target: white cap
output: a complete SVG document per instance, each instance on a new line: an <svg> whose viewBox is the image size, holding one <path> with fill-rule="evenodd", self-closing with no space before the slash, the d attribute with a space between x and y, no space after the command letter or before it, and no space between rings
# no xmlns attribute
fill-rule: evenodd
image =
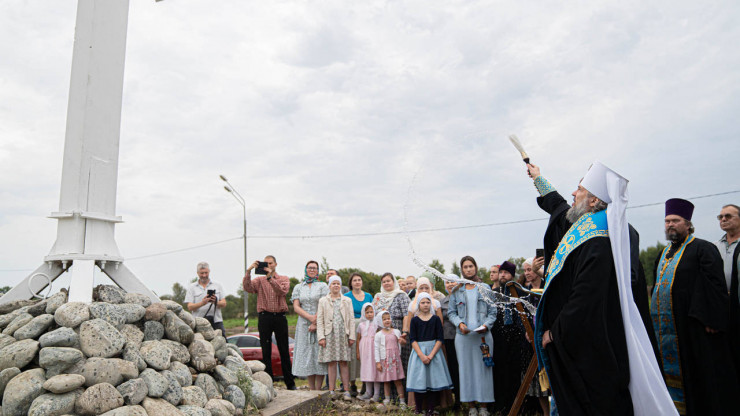
<svg viewBox="0 0 740 416"><path fill-rule="evenodd" d="M607 186L607 179L610 173L620 178L624 179L623 177L598 161L595 161L590 167L588 171L582 180L581 185L592 194L607 204L613 203L609 194Z"/></svg>

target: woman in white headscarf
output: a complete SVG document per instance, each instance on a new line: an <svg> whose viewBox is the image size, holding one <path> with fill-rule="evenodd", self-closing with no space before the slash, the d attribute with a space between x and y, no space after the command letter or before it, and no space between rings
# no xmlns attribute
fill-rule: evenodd
<svg viewBox="0 0 740 416"><path fill-rule="evenodd" d="M381 291L375 295L373 302L377 317L383 311L388 311L391 316L392 324L394 328L403 328L403 320L407 316L410 300L407 294L401 290L394 276L390 273L384 273L381 278ZM401 346L401 360L405 374L411 349L408 339L408 330L401 334L400 342Z"/></svg>

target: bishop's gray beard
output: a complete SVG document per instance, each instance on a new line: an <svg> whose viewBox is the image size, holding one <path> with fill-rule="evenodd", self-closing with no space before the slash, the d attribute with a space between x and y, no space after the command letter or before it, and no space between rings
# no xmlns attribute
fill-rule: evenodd
<svg viewBox="0 0 740 416"><path fill-rule="evenodd" d="M570 223L574 223L583 215L588 212L588 203L585 198L574 206L569 209L566 214L566 218Z"/></svg>

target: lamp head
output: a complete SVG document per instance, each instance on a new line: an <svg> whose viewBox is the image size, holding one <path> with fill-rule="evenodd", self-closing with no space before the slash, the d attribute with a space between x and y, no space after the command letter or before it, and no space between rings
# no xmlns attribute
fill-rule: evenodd
<svg viewBox="0 0 740 416"><path fill-rule="evenodd" d="M225 182L228 182L227 178L223 175L219 175L220 179Z"/></svg>
<svg viewBox="0 0 740 416"><path fill-rule="evenodd" d="M232 191L232 189L230 187L226 186L224 186L224 188L226 191L231 193Z"/></svg>

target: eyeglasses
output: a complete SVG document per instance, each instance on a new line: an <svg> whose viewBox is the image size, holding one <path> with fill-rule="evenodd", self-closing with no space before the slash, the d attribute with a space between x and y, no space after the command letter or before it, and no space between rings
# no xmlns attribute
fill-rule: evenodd
<svg viewBox="0 0 740 416"><path fill-rule="evenodd" d="M717 215L717 219L721 221L722 220L724 219L729 220L736 216L737 215L727 214L719 214L721 215Z"/></svg>
<svg viewBox="0 0 740 416"><path fill-rule="evenodd" d="M318 270L318 268L316 267L308 267L307 270Z"/></svg>

